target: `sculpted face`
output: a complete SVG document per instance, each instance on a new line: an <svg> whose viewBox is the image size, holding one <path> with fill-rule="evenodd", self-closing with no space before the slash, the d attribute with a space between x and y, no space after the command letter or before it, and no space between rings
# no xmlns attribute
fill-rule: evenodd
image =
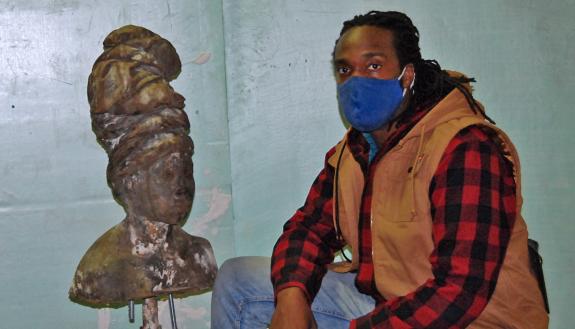
<svg viewBox="0 0 575 329"><path fill-rule="evenodd" d="M143 199L147 199L153 219L171 224L181 223L188 216L192 206L195 188L195 183L193 177L193 164L190 156L186 156L180 153L173 153L159 160L149 168L148 177L147 191L140 191L145 195Z"/></svg>
<svg viewBox="0 0 575 329"><path fill-rule="evenodd" d="M181 224L188 216L192 206L195 190L195 183L193 177L193 163L190 155L178 152L174 152L161 157L149 166L141 168L131 175L124 177L118 187L121 192L119 201L123 205L129 217L142 218L152 221L158 221L170 224Z"/></svg>

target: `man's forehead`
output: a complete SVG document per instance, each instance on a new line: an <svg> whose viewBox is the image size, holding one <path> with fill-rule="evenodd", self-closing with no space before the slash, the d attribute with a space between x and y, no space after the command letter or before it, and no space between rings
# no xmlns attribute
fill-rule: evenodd
<svg viewBox="0 0 575 329"><path fill-rule="evenodd" d="M352 49L362 49L368 52L386 52L393 48L393 33L388 30L372 26L362 26L358 27L355 27L344 33L338 42L335 50L336 52Z"/></svg>

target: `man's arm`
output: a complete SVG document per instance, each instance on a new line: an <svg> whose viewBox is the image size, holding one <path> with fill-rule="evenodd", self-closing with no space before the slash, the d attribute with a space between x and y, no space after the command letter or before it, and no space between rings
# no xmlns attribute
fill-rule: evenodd
<svg viewBox="0 0 575 329"><path fill-rule="evenodd" d="M496 145L478 127L470 127L460 132L449 144L434 175L430 189L431 212L433 219L433 235L436 247L430 258L434 277L410 294L390 300L378 306L369 314L353 321L350 328L364 329L371 328L464 328L481 314L494 290L509 240L515 217L515 186L511 169Z"/></svg>
<svg viewBox="0 0 575 329"><path fill-rule="evenodd" d="M317 329L317 325L313 316L310 305L304 292L299 287L288 287L278 292L276 297L277 305L272 317L271 322L268 328L275 329Z"/></svg>
<svg viewBox="0 0 575 329"><path fill-rule="evenodd" d="M321 281L326 271L326 264L333 262L334 252L344 246L336 238L332 215L333 211L332 197L333 193L333 180L334 168L327 163L327 159L336 151L333 147L327 154L324 168L314 182L310 190L305 203L284 226L284 230L273 250L271 276L276 298L283 289L296 287L302 290L309 305L320 288Z"/></svg>

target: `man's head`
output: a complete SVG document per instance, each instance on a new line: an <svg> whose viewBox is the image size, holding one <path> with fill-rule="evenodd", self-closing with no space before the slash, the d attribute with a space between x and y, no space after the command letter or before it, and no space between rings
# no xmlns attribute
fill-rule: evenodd
<svg viewBox="0 0 575 329"><path fill-rule="evenodd" d="M351 21L346 22L334 49L333 56L334 72L338 88L338 97L342 111L346 118L353 127L363 132L371 132L385 128L405 111L410 104L411 90L415 77L413 62L421 57L419 52L417 31L405 15L397 13L391 13L390 17L371 13L366 15L358 16ZM408 35L402 29L411 30L411 36L404 38L410 40L406 47L402 41L403 35ZM407 49L417 49L415 56Z"/></svg>
<svg viewBox="0 0 575 329"><path fill-rule="evenodd" d="M392 11L387 12L371 11L364 15L359 15L350 20L344 22L343 27L340 33L340 37L336 42L336 49L338 43L344 34L354 27L370 26L391 32L393 45L401 68L410 63L417 63L422 59L419 46L419 31L413 24L410 18L403 13Z"/></svg>
<svg viewBox="0 0 575 329"><path fill-rule="evenodd" d="M395 79L403 72L401 79L401 86L405 89L409 88L411 92L407 94L407 101L402 102L406 107L405 113L434 104L456 87L464 94L474 111L479 111L484 114L473 98L469 90L462 85L475 80L464 77L450 77L435 60L426 60L422 58L419 43L419 32L409 17L403 13L392 11L385 12L371 11L363 15L358 15L344 23L333 52L333 59L336 81L339 85L353 75L381 79ZM350 49L354 49L357 58L363 57L381 61L368 61L351 63ZM364 72L352 71L362 68ZM377 57L375 53L383 56Z"/></svg>

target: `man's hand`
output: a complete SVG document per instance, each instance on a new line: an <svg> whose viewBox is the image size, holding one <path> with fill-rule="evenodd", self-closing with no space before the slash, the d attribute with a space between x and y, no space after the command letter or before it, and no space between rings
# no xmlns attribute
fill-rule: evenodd
<svg viewBox="0 0 575 329"><path fill-rule="evenodd" d="M280 291L277 296L277 303L269 328L272 329L317 329L317 325L314 318L310 306L304 293L300 288L294 287L290 287Z"/></svg>

